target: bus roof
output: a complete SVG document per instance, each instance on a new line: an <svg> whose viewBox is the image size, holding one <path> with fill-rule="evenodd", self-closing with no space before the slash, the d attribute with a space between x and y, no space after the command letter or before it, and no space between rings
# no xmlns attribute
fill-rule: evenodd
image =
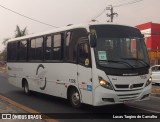
<svg viewBox="0 0 160 122"><path fill-rule="evenodd" d="M121 24L106 23L92 22L91 23L77 24L73 24L72 26L72 24L68 26L56 28L45 32L37 33L28 35L21 37L19 37L8 40L8 42L14 41L23 40L30 38L41 36L58 32L62 32L68 30L79 28L87 28L91 25L119 25ZM127 25L123 25L121 26L125 26Z"/></svg>

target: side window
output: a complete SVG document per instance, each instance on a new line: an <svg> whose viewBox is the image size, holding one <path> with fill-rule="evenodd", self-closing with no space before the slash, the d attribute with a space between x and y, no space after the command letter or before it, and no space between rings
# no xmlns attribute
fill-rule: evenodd
<svg viewBox="0 0 160 122"><path fill-rule="evenodd" d="M17 59L17 54L18 42L10 42L9 44L8 42L7 51L7 60L10 61L16 61Z"/></svg>
<svg viewBox="0 0 160 122"><path fill-rule="evenodd" d="M52 58L52 36L47 36L46 42L45 55L45 60L51 60Z"/></svg>
<svg viewBox="0 0 160 122"><path fill-rule="evenodd" d="M152 72L159 72L160 70L160 66L154 66L151 68Z"/></svg>
<svg viewBox="0 0 160 122"><path fill-rule="evenodd" d="M20 61L24 61L27 60L27 40L22 40L24 41L20 41L19 44L19 56L18 56Z"/></svg>
<svg viewBox="0 0 160 122"><path fill-rule="evenodd" d="M70 62L76 62L77 60L77 43L80 38L87 37L87 33L86 29L82 28L77 29L71 30L66 33L65 44L65 57L66 55L65 59Z"/></svg>
<svg viewBox="0 0 160 122"><path fill-rule="evenodd" d="M43 37L39 37L41 38L37 38L36 41L36 60L43 60Z"/></svg>
<svg viewBox="0 0 160 122"><path fill-rule="evenodd" d="M69 46L69 44L71 40L71 32L67 32L66 35L66 46Z"/></svg>
<svg viewBox="0 0 160 122"><path fill-rule="evenodd" d="M157 71L160 71L160 66L158 66Z"/></svg>
<svg viewBox="0 0 160 122"><path fill-rule="evenodd" d="M7 48L7 61L11 61L11 53L12 51L11 50L12 46L11 48L11 43L12 42L8 43Z"/></svg>
<svg viewBox="0 0 160 122"><path fill-rule="evenodd" d="M151 68L152 71L156 71L156 67L155 66Z"/></svg>
<svg viewBox="0 0 160 122"><path fill-rule="evenodd" d="M90 57L89 46L87 42L86 43L82 43L78 45L78 63L82 65L87 66L87 67L91 65Z"/></svg>
<svg viewBox="0 0 160 122"><path fill-rule="evenodd" d="M29 55L30 59L31 60L43 60L43 38L41 37L39 38L31 39L30 48L30 57Z"/></svg>
<svg viewBox="0 0 160 122"><path fill-rule="evenodd" d="M71 32L67 32L66 35L65 48L65 55L68 61L70 56L71 58L70 54L71 54L70 50L72 50L69 48L72 48L68 46L70 46L71 38Z"/></svg>
<svg viewBox="0 0 160 122"><path fill-rule="evenodd" d="M30 43L30 47L29 58L31 60L35 60L36 58L36 39L32 39Z"/></svg>
<svg viewBox="0 0 160 122"><path fill-rule="evenodd" d="M61 34L56 34L55 36L54 34L53 43L53 47L52 51L53 51L52 59L55 60L61 60L62 57L61 54L62 53L61 48L62 41Z"/></svg>

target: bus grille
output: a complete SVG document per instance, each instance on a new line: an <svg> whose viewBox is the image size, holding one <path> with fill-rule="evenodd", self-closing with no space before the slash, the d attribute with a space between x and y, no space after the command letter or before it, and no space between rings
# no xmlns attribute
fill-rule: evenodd
<svg viewBox="0 0 160 122"><path fill-rule="evenodd" d="M133 88L138 88L143 86L143 83L139 83L141 84L133 84Z"/></svg>
<svg viewBox="0 0 160 122"><path fill-rule="evenodd" d="M123 85L119 84L116 84L115 87L119 89L126 89L124 88L128 89L129 88L129 84L121 84ZM138 83L140 84L133 84L133 88L139 88L143 86L143 83Z"/></svg>

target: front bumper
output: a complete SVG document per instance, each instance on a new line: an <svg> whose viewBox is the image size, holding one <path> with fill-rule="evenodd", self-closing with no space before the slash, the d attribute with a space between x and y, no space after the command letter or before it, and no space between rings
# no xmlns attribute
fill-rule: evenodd
<svg viewBox="0 0 160 122"><path fill-rule="evenodd" d="M126 102L135 101L148 100L151 92L151 84L148 86L140 89L136 89L124 91L116 91L107 89L100 86L99 86L95 89L94 94L93 106L101 106L105 105L116 104Z"/></svg>

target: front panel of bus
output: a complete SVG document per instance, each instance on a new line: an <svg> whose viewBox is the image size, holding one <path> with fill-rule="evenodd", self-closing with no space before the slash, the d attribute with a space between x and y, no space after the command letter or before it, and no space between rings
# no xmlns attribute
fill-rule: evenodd
<svg viewBox="0 0 160 122"><path fill-rule="evenodd" d="M138 29L126 26L114 25L91 25L90 28L91 35L90 38L92 48L93 74L93 105L100 106L98 105L103 105L119 103L131 101L136 100L145 100L149 98L151 90L151 81L150 74L149 70L150 64L146 47L143 37Z"/></svg>

